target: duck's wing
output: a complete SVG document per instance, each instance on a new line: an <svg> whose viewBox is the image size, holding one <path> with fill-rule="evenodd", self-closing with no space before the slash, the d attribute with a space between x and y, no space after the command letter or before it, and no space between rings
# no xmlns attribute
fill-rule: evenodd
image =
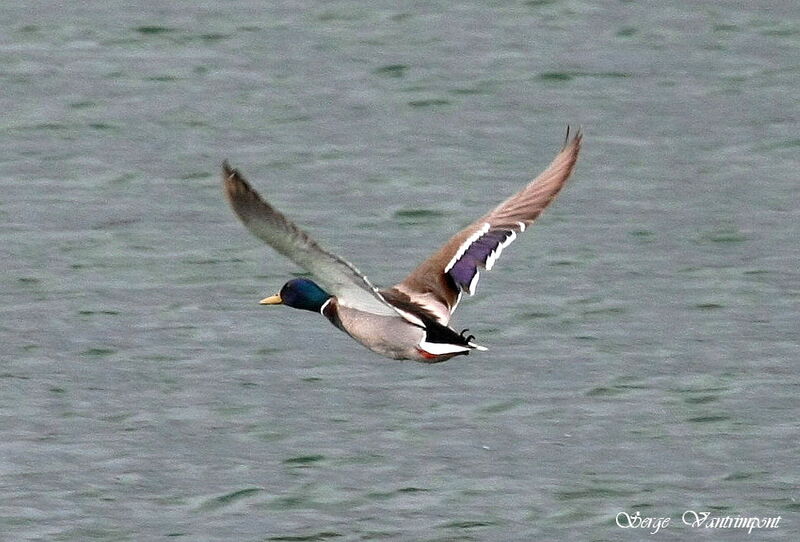
<svg viewBox="0 0 800 542"><path fill-rule="evenodd" d="M348 262L323 248L308 234L259 196L237 170L232 168L226 161L223 165L223 180L225 193L234 211L251 233L269 245L281 254L312 274L328 292L337 297L340 304L375 314L393 316L399 315L380 295L367 278Z"/></svg>
<svg viewBox="0 0 800 542"><path fill-rule="evenodd" d="M564 147L544 171L520 191L456 234L441 248L409 274L402 282L383 292L385 297L417 305L419 310L423 310L432 315L442 324L447 324L463 293L474 294L480 274L480 267L490 270L504 248L508 245L535 220L557 195L573 171L580 149L582 137L579 131L570 141L568 128Z"/></svg>

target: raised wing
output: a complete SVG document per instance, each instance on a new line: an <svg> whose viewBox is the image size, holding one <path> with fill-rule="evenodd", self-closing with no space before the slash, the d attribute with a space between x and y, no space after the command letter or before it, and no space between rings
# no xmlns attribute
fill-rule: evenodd
<svg viewBox="0 0 800 542"><path fill-rule="evenodd" d="M223 166L223 180L225 193L234 211L251 233L292 261L312 274L328 292L336 296L340 304L375 314L394 316L399 315L390 305L386 303L369 280L350 263L324 249L304 231L265 201L258 194L239 173L225 162Z"/></svg>
<svg viewBox="0 0 800 542"><path fill-rule="evenodd" d="M474 294L480 275L480 268L491 269L504 248L516 239L517 235L525 230L555 198L573 171L580 149L582 137L579 131L570 141L568 129L564 147L545 170L523 189L456 234L441 248L421 264L400 283L382 293L388 300L398 299L417 305L419 310L425 310L443 324L447 324L463 293Z"/></svg>

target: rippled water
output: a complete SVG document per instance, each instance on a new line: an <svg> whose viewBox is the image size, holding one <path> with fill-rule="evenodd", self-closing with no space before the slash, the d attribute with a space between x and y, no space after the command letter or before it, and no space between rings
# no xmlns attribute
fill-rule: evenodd
<svg viewBox="0 0 800 542"><path fill-rule="evenodd" d="M795 2L656 3L563 1L367 4L355 2L262 3L243 0L223 3L6 3L1 6L0 267L0 383L0 538L11 540L641 540L652 535L615 526L619 511L673 519L656 540L790 540L798 537L798 376L798 96L800 81L800 10ZM315 315L257 306L298 270L250 237L228 209L219 188L219 165L226 157L280 208L383 285L391 285L454 231L521 186L555 155L568 124L581 125L587 137L577 172L559 200L483 279L478 294L461 305L454 326L468 327L490 350L433 367L375 357ZM779 529L756 531L693 529L679 523L689 509L721 515L783 516Z"/></svg>

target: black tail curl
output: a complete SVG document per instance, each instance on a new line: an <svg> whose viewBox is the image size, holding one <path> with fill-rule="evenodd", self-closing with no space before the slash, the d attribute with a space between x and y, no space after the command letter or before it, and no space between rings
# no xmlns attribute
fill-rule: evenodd
<svg viewBox="0 0 800 542"><path fill-rule="evenodd" d="M475 336L471 334L466 336L465 335L469 330L468 328L464 328L460 333L461 338L467 343L472 342L475 338Z"/></svg>

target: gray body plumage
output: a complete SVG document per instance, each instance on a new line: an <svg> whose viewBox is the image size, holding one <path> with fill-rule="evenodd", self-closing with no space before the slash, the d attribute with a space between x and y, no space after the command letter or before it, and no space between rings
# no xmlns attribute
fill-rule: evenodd
<svg viewBox="0 0 800 542"><path fill-rule="evenodd" d="M425 330L417 325L412 324L400 315L392 316L377 315L360 310L340 305L334 298L329 305L323 309L322 313L335 325L365 347L383 356L394 359L407 359L425 362L432 361L420 353L417 346L425 339ZM331 318L329 314L335 311L335 317Z"/></svg>

